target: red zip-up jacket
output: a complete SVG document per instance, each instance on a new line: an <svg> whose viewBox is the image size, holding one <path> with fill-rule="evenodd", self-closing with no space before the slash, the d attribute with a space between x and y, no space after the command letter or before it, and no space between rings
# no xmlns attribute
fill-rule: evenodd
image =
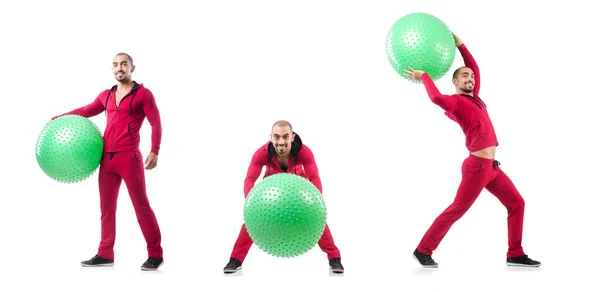
<svg viewBox="0 0 600 292"><path fill-rule="evenodd" d="M253 187L262 170L263 166L267 167L263 178L278 173L289 173L298 175L310 181L322 194L322 185L317 166L312 151L304 144L297 133L291 146L291 154L288 161L288 168L285 172L281 167L277 160L274 147L270 141L259 148L254 154L251 160L244 183L244 195L246 197Z"/></svg>
<svg viewBox="0 0 600 292"><path fill-rule="evenodd" d="M135 151L139 149L140 137L139 131L146 116L151 127L151 153L159 154L162 132L160 114L153 95L151 91L140 84L134 82L134 86L123 98L117 108L116 103L116 85L109 89L103 91L97 96L93 102L85 106L52 118L54 119L63 115L72 114L79 115L87 118L95 116L106 110L107 115L107 121L106 128L104 132L104 152Z"/></svg>
<svg viewBox="0 0 600 292"><path fill-rule="evenodd" d="M463 43L458 49L464 60L465 66L473 70L475 78L475 83L473 91L474 97L456 94L450 95L442 95L431 78L426 73L422 75L422 80L425 86L427 92L432 102L444 109L447 116L459 124L465 135L467 148L471 153L492 146L498 146L498 143L495 131L484 102L478 97L481 81L480 74L478 66L473 57Z"/></svg>

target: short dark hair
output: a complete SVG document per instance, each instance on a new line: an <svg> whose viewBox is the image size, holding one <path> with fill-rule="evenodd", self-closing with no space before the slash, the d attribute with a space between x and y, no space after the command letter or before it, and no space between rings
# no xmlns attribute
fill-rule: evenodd
<svg viewBox="0 0 600 292"><path fill-rule="evenodd" d="M122 52L119 53L115 56L119 56L122 55L127 56L128 59L131 65L133 65L133 61L132 57L129 54Z"/></svg>
<svg viewBox="0 0 600 292"><path fill-rule="evenodd" d="M293 133L293 129L291 124L287 121L283 120L279 120L273 124L272 129L272 131L275 126L284 127L282 126L287 126L289 127L291 132Z"/></svg>
<svg viewBox="0 0 600 292"><path fill-rule="evenodd" d="M453 79L457 79L460 71L461 69L468 68L467 66L464 66L460 67L454 71L453 75Z"/></svg>

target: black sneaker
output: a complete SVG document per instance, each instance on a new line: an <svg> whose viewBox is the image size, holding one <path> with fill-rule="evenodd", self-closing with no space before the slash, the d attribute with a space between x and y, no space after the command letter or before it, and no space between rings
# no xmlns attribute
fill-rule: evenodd
<svg viewBox="0 0 600 292"><path fill-rule="evenodd" d="M163 258L154 258L150 257L142 264L141 269L141 270L146 271L155 271L164 263Z"/></svg>
<svg viewBox="0 0 600 292"><path fill-rule="evenodd" d="M336 274L344 273L344 268L341 262L341 259L339 258L333 258L329 260L329 264L333 273L338 273Z"/></svg>
<svg viewBox="0 0 600 292"><path fill-rule="evenodd" d="M83 261L82 260L81 265L84 267L96 267L113 266L114 264L114 259L109 259L103 258L97 255L96 255L89 260Z"/></svg>
<svg viewBox="0 0 600 292"><path fill-rule="evenodd" d="M506 265L509 266L530 267L537 267L541 266L541 262L530 259L527 255L521 255L523 256L513 257L507 258Z"/></svg>
<svg viewBox="0 0 600 292"><path fill-rule="evenodd" d="M426 255L420 252L416 249L414 250L413 256L423 267L428 268L437 268L438 264L432 259L431 255Z"/></svg>
<svg viewBox="0 0 600 292"><path fill-rule="evenodd" d="M231 258L227 265L224 268L224 273L227 274L234 273L241 269L242 268L242 264L238 259L232 258Z"/></svg>

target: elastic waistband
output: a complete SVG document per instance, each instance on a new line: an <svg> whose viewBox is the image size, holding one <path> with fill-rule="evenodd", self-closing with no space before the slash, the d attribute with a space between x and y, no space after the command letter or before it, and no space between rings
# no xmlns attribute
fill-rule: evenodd
<svg viewBox="0 0 600 292"><path fill-rule="evenodd" d="M480 163L485 164L493 164L495 160L493 159L485 158L476 156L470 153L467 159L471 161Z"/></svg>
<svg viewBox="0 0 600 292"><path fill-rule="evenodd" d="M112 151L106 151L108 150L103 151L103 155L111 154L126 153L140 152L140 149L124 149L126 150L120 149L122 150Z"/></svg>
<svg viewBox="0 0 600 292"><path fill-rule="evenodd" d="M497 170L498 166L499 168L500 162L494 159L484 158L476 156L470 153L466 160L472 162L476 163L480 163L484 166L490 166Z"/></svg>

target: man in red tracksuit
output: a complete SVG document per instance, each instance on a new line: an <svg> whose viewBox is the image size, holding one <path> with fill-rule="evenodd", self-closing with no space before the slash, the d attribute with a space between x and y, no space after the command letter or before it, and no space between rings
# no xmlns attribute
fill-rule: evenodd
<svg viewBox="0 0 600 292"><path fill-rule="evenodd" d="M526 255L521 245L524 214L524 200L510 179L499 167L500 163L495 160L496 147L498 143L495 132L484 103L479 97L479 91L481 82L479 68L473 57L459 38L454 34L456 45L464 60L465 66L458 69L454 72L452 81L456 88L457 95L445 95L441 94L428 74L421 70L410 69L405 71L406 75L415 80L422 80L430 99L444 110L446 115L460 125L466 137L466 146L470 153L462 165L462 180L453 203L438 216L424 236L413 253L413 257L424 267L437 268L438 264L433 260L431 256L453 224L463 216L471 206L484 188L499 199L507 209L508 240L507 265L512 266L524 266L539 267L541 263L531 259Z"/></svg>
<svg viewBox="0 0 600 292"><path fill-rule="evenodd" d="M161 233L157 221L146 194L146 190L144 168L149 170L155 168L157 164L162 132L160 116L154 97L150 90L132 80L132 74L135 69L132 59L128 54L120 53L113 58L113 73L118 83L109 90L105 90L99 94L93 102L88 105L61 115L72 114L88 117L96 116L106 110L107 115L107 122L104 134L104 150L101 160L98 177L101 209L101 241L96 255L90 259L82 262L82 266L112 266L114 262L114 248L116 229L115 217L118 194L122 181L124 181L133 204L140 227L147 244L148 258L141 267L142 270L157 270L163 263L163 251L161 245ZM139 149L140 137L139 132L146 116L152 129L151 141L152 145L151 151L144 161L142 155Z"/></svg>
<svg viewBox="0 0 600 292"><path fill-rule="evenodd" d="M267 167L263 178L278 173L289 173L296 174L307 179L314 184L322 194L322 186L318 170L313 153L307 146L303 144L299 136L294 132L290 123L286 121L278 121L272 126L271 140L259 148L253 155L244 183L244 196L248 195L262 171L264 165ZM244 224L243 224L237 240L234 246L229 262L224 268L224 273L234 273L241 269L242 264L253 243ZM320 247L327 255L332 272L337 273L344 273L344 268L341 262L340 252L336 246L327 224L326 224L323 234L318 243Z"/></svg>

